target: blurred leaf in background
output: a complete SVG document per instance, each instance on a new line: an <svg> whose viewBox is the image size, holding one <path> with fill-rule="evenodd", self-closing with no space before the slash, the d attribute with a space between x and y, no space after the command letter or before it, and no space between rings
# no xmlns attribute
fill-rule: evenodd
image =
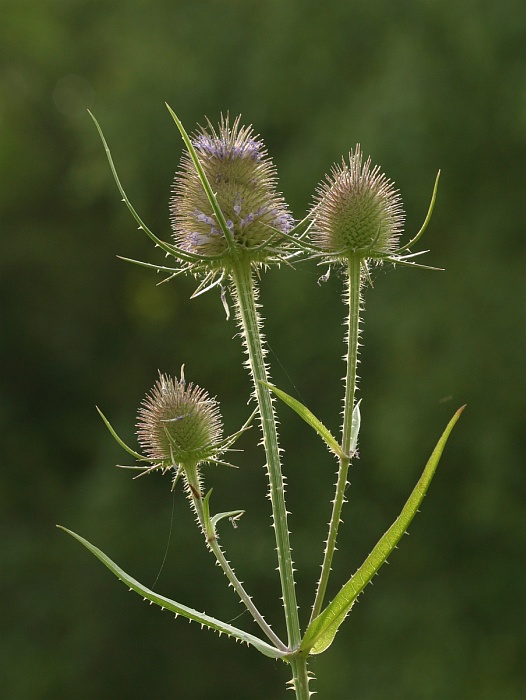
<svg viewBox="0 0 526 700"><path fill-rule="evenodd" d="M229 431L243 422L249 390L232 321L227 322L217 293L190 301L191 279L158 286L158 276L118 261L116 255L161 261L120 203L98 137L85 109L92 109L103 126L126 189L142 216L160 236L169 236L168 200L182 145L163 103L169 102L190 130L196 122L240 113L264 138L280 172L280 185L299 219L310 204L315 184L358 141L402 191L410 234L421 224L438 167L443 172L434 216L426 237L431 251L425 262L446 268L444 273L379 268L367 292L361 388L363 418L359 461L354 471L334 575L334 594L393 520L452 409L469 404L411 534L362 600L328 654L315 661L319 696L332 699L519 700L526 693L524 601L526 533L525 328L526 5L519 0L466 2L418 0L359 2L300 0L2 0L0 30L0 418L2 461L0 496L0 692L11 700L183 698L187 700L278 697L287 672L281 666L142 605L53 527L57 521L86 535L147 586L156 579L173 525L167 561L155 586L158 591L227 620L239 615L239 607L204 549L185 502L158 476L136 481L112 466L122 458L94 410L99 404L123 438L132 443L136 408L159 370L174 373L185 361L187 374L221 400ZM336 276L319 288L320 269L308 264L264 275L262 289L275 384L304 401L335 432L340 421L344 310ZM239 470L206 473L218 507L247 509L238 530L225 530L224 542L242 578L279 631L278 592L262 455L253 436L245 436ZM314 595L335 471L313 435L280 407L299 600L305 615Z"/></svg>

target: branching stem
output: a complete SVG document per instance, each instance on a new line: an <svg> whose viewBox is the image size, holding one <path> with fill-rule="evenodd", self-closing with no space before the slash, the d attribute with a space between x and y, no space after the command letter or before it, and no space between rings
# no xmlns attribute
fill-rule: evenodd
<svg viewBox="0 0 526 700"><path fill-rule="evenodd" d="M276 647L282 651L287 651L287 648L266 622L239 580L227 560L218 542L214 527L210 519L205 512L196 464L185 465L184 472L188 487L189 495L193 504L208 547L212 551L232 586L263 632Z"/></svg>

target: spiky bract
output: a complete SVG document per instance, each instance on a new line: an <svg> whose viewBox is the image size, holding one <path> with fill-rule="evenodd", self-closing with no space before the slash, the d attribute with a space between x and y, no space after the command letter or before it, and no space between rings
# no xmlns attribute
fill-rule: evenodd
<svg viewBox="0 0 526 700"><path fill-rule="evenodd" d="M192 138L192 142L207 178L213 190L237 249L248 252L252 260L266 262L271 259L278 241L275 230L287 233L292 229L294 222L281 194L276 191L276 170L263 143L250 127L241 126L239 116L230 127L228 116L222 117L217 130L209 122ZM229 256L228 244L189 153L185 150L173 186L171 204L171 220L174 238L179 248L194 254L209 256L225 254L225 258ZM272 250L264 245L272 240Z"/></svg>
<svg viewBox="0 0 526 700"><path fill-rule="evenodd" d="M402 231L405 217L400 196L394 185L380 170L379 166L371 167L370 157L363 164L363 157L359 144L354 151L350 151L348 164L343 158L341 165L335 164L326 178L317 188L311 214L314 224L311 234L312 242L331 259L346 259L351 255L369 259L386 257L395 252L397 243Z"/></svg>
<svg viewBox="0 0 526 700"><path fill-rule="evenodd" d="M206 391L192 384L186 384L183 375L180 381L160 373L159 379L151 391L144 399L138 414L137 433L139 441L147 457L160 466L167 468L188 463L199 463L211 459L221 451L219 445L222 435L222 425L218 402L210 397Z"/></svg>

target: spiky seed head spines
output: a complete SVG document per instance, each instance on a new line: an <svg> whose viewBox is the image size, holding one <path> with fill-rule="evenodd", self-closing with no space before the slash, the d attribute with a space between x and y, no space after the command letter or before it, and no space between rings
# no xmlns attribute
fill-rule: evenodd
<svg viewBox="0 0 526 700"><path fill-rule="evenodd" d="M330 175L318 186L311 211L311 216L314 222L311 239L331 259L346 259L350 254L372 259L385 257L395 252L398 240L402 232L405 217L399 192L391 181L387 179L378 166L371 167L370 157L364 163L360 145L350 152L348 162L342 159L342 165L336 164L332 167Z"/></svg>
<svg viewBox="0 0 526 700"><path fill-rule="evenodd" d="M276 170L261 139L255 135L251 127L242 126L238 116L231 126L228 117L222 117L216 130L209 121L192 137L192 142L236 245L248 252L261 246L275 235L274 229L288 233L295 224L283 197L276 189L277 179ZM170 204L173 235L178 246L193 253L210 256L227 252L229 247L209 201L189 153L185 150L172 189L173 194ZM266 249L263 260L269 257L270 252Z"/></svg>
<svg viewBox="0 0 526 700"><path fill-rule="evenodd" d="M182 375L180 381L167 375L159 373L159 378L149 394L144 399L138 413L137 432L139 442L148 458L167 468L180 464L205 462L218 453L218 445L222 437L222 424L218 402L209 396L206 391L191 383L187 385Z"/></svg>

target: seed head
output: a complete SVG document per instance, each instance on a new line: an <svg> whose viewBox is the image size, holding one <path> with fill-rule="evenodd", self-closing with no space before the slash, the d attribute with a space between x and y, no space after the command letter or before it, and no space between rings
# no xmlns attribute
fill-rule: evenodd
<svg viewBox="0 0 526 700"><path fill-rule="evenodd" d="M380 170L379 165L372 168L370 157L363 164L360 146L357 144L355 151L350 152L348 165L343 158L341 165L335 164L324 182L318 186L311 214L314 224L311 234L313 242L333 259L344 259L351 255L358 255L364 258L382 258L395 252L396 246L403 229L404 215L401 199L393 184Z"/></svg>
<svg viewBox="0 0 526 700"><path fill-rule="evenodd" d="M180 381L160 373L159 378L152 390L144 399L138 414L137 433L139 441L147 457L163 466L168 467L189 462L197 463L209 460L217 453L222 434L222 425L218 402L210 397L205 390L191 384L186 385L183 374Z"/></svg>
<svg viewBox="0 0 526 700"><path fill-rule="evenodd" d="M241 126L239 116L230 127L228 116L222 119L216 131L209 121L193 138L192 142L236 245L248 251L258 248L275 235L274 229L287 233L295 224L281 194L276 191L276 171L263 143L250 127ZM185 151L172 188L173 194L170 205L173 236L179 247L190 252L209 256L220 254L228 250L227 242L205 192L189 153Z"/></svg>

